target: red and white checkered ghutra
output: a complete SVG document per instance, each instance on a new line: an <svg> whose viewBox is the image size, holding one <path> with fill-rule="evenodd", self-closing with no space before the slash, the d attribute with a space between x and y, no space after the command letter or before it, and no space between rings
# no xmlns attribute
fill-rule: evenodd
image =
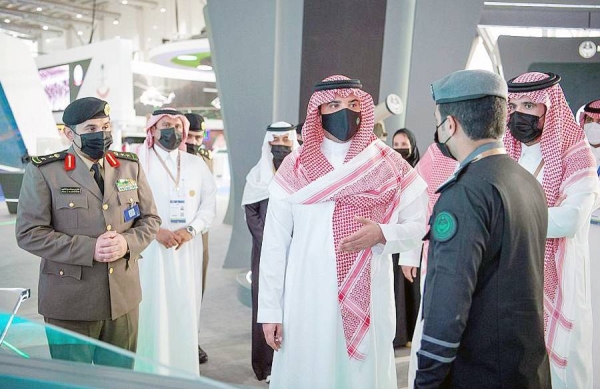
<svg viewBox="0 0 600 389"><path fill-rule="evenodd" d="M566 197L565 190L572 183L586 176L596 177L596 164L585 138L584 133L575 120L559 84L555 84L549 88L521 93L508 93L509 101L527 96L536 104L544 104L546 108L545 121L540 143L540 147L544 162L544 171L542 186L545 193L548 207L558 207ZM547 350L551 361L555 364L564 368L567 364L566 355L555 347L555 340L559 331L570 332L573 327L573 321L566 315L562 288L563 270L565 263L565 238L546 238L544 270L544 325ZM521 143L507 130L505 134L504 141L507 152L517 162L521 155ZM527 83L543 80L549 77L546 73L531 72L522 75L513 80L514 83ZM513 113L509 105L508 115Z"/></svg>
<svg viewBox="0 0 600 389"><path fill-rule="evenodd" d="M371 248L354 254L338 251L341 239L359 230L362 225L354 220L358 215L380 223L387 223L399 205L401 192L418 177L413 169L393 150L378 140L373 133L374 119L374 105L370 95L357 88L316 91L311 97L308 106L306 119L302 131L304 144L286 158L274 177L274 181L290 195L310 186L318 179L335 171L320 149L324 136L319 108L323 104L335 100L336 96L344 98L352 94L360 100L361 114L360 128L353 138L344 163L360 161L353 170L345 174L331 175L332 179L325 184L312 187L319 187L300 200L304 204L335 201L332 224L336 260L338 296L348 356L361 361L365 356L364 347L360 347L369 329L370 323L371 275ZM332 76L323 81L348 80L343 76Z"/></svg>

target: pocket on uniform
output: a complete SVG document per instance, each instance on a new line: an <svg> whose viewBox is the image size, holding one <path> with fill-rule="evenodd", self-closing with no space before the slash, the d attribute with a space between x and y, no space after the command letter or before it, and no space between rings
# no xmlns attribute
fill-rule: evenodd
<svg viewBox="0 0 600 389"><path fill-rule="evenodd" d="M78 216L82 213L87 214L88 208L88 200L86 194L80 194L74 195L58 195L54 197L54 206L56 211L57 217L55 221L57 227L61 230L65 228L75 228L80 226L80 219L82 223L85 218L83 214L81 218Z"/></svg>
<svg viewBox="0 0 600 389"><path fill-rule="evenodd" d="M127 190L129 191L117 192L117 195L119 200L119 204L122 206L131 206L132 204L139 203L139 199L137 190Z"/></svg>
<svg viewBox="0 0 600 389"><path fill-rule="evenodd" d="M41 272L48 275L55 275L61 277L68 277L76 279L81 281L81 277L82 271L81 266L75 265L64 264L45 259L43 262Z"/></svg>

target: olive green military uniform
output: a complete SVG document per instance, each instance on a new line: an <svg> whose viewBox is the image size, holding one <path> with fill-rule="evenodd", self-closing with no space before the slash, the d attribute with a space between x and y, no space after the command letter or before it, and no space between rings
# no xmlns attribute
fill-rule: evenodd
<svg viewBox="0 0 600 389"><path fill-rule="evenodd" d="M209 259L208 236L208 231L203 233L202 232L203 248L202 283L202 296L205 291L206 277ZM201 148L198 155L202 158L209 168L212 173L213 171L213 166L212 155L211 151L205 148Z"/></svg>
<svg viewBox="0 0 600 389"><path fill-rule="evenodd" d="M71 146L70 150L42 157L34 157L26 170L20 195L16 227L16 234L19 247L41 258L39 285L39 312L48 322L113 344L135 352L137 340L137 310L142 297L138 269L140 254L155 237L161 224L150 188L134 153L111 152L118 162L111 164L104 160L104 195L81 158ZM115 231L127 240L128 252L125 257L109 263L94 261L96 238L107 231ZM98 363L124 365L116 361L102 360L92 351L50 349L54 357ZM139 216L126 222L126 213L137 205ZM67 166L74 161L74 166Z"/></svg>

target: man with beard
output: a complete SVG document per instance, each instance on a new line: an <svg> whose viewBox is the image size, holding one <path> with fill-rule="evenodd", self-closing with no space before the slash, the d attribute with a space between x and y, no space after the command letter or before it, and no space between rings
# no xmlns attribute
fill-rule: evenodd
<svg viewBox="0 0 600 389"><path fill-rule="evenodd" d="M372 97L362 90L361 81L341 76L332 76L317 84L309 101L306 118L302 131L304 144L284 160L270 185L269 199L260 264L260 280L258 322L262 323L267 343L275 350L270 388L382 388L397 388L396 370L392 341L394 334L394 311L392 253L408 251L420 245L424 230L425 203L421 199L426 185L407 162L395 151L377 139L373 132L374 108Z"/></svg>
<svg viewBox="0 0 600 389"><path fill-rule="evenodd" d="M251 170L247 176L242 202L245 211L246 221L252 237L251 277L252 307L252 366L257 378L261 380L265 379L269 380L273 356L273 349L266 343L261 324L257 323L256 318L258 307L259 275L260 256L269 195L268 187L275 173L283 161L283 159L299 146L296 139L296 127L286 122L277 122L268 126L261 149L261 157L258 163Z"/></svg>
<svg viewBox="0 0 600 389"><path fill-rule="evenodd" d="M530 72L508 80L509 115L508 128L504 141L508 154L535 177L542 186L546 196L548 223L545 251L544 286L544 317L545 339L550 361L553 388L592 388L593 383L592 356L592 343L593 323L590 302L590 270L588 239L590 214L597 206L600 192L595 159L585 138L584 133L575 120L559 84L560 77L552 73Z"/></svg>
<svg viewBox="0 0 600 389"><path fill-rule="evenodd" d="M202 147L205 134L206 127L204 119L200 114L188 113L184 115L188 120L190 124L187 138L186 139L186 149L188 153L201 157L212 173L212 156L210 151ZM209 258L208 237L208 229L202 233L203 248L201 272L202 281L201 285L196 286L200 288L197 294L201 296L199 301L201 301L205 292ZM199 364L208 362L208 354L198 345ZM201 308L198 305L198 314Z"/></svg>
<svg viewBox="0 0 600 389"><path fill-rule="evenodd" d="M142 297L138 269L140 254L154 238L161 224L148 182L135 154L107 151L112 143L109 104L92 96L73 101L64 111L65 134L72 144L68 150L50 155L32 158L32 163L27 166L20 195L16 225L16 236L19 247L41 258L39 285L39 312L46 322L117 346L135 352L137 343L138 317L138 306ZM106 350L83 344L62 344L63 336L55 337L50 329L47 334L52 358L131 368L134 360L120 357Z"/></svg>
<svg viewBox="0 0 600 389"><path fill-rule="evenodd" d="M140 274L144 296L140 309L140 319L145 324L140 328L138 354L167 366L198 375L199 371L198 338L198 325L200 298L197 291L201 290L202 277L200 268L203 245L200 235L210 227L216 212L216 186L210 170L202 160L185 152L185 143L190 123L182 113L171 108L163 108L153 112L146 126L147 138L139 150L140 162L147 175L163 224L154 240L143 253L144 259L140 266ZM136 365L136 369L157 372L154 367L141 363Z"/></svg>

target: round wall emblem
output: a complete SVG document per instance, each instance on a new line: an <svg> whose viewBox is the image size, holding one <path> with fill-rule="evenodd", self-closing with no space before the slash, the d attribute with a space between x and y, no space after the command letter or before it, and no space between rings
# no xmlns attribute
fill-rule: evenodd
<svg viewBox="0 0 600 389"><path fill-rule="evenodd" d="M591 41L583 41L579 46L579 52L580 56L586 59L592 58L596 53L597 51L597 47L595 43Z"/></svg>

